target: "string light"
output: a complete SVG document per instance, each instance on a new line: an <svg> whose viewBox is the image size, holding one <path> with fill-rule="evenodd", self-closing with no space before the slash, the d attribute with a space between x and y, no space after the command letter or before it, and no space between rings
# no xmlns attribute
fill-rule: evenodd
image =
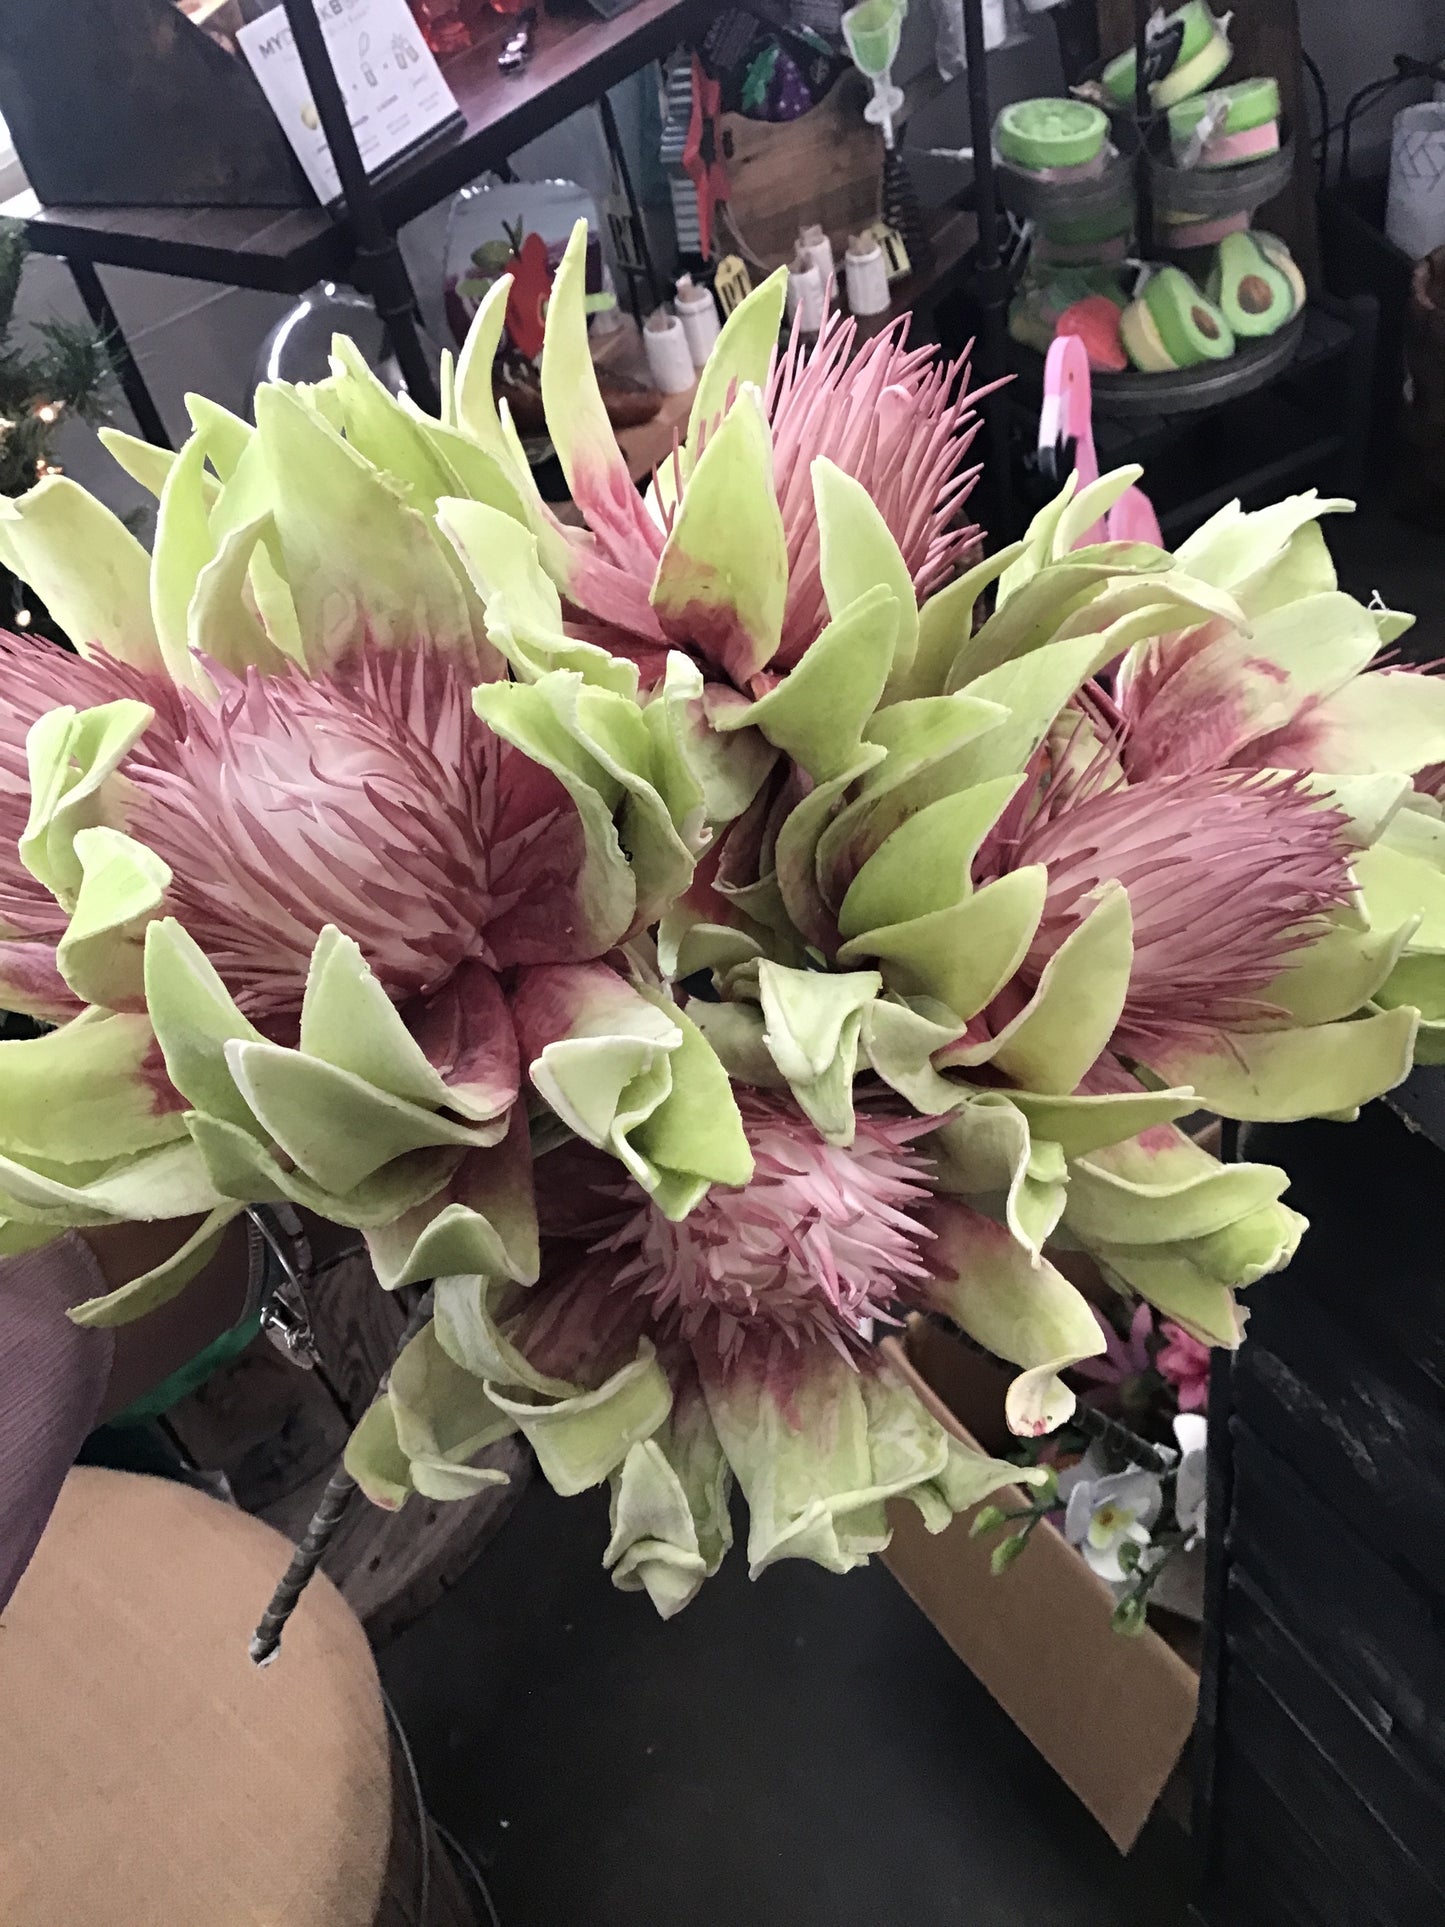
<svg viewBox="0 0 1445 1927"><path fill-rule="evenodd" d="M16 610L14 618L16 629L27 629L31 624L33 619L31 610L27 607Z"/></svg>
<svg viewBox="0 0 1445 1927"><path fill-rule="evenodd" d="M46 401L36 405L32 411L38 420L47 425L52 425L58 421L63 410L65 403L58 401Z"/></svg>

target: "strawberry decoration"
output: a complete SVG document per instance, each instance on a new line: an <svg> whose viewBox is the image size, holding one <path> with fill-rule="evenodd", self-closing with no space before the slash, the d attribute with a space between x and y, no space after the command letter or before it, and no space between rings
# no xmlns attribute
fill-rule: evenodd
<svg viewBox="0 0 1445 1927"><path fill-rule="evenodd" d="M514 346L526 359L535 360L542 352L545 316L553 280L546 244L536 231L523 235L520 222L515 230L505 229L514 251L502 271L512 275L513 281L506 308L506 326Z"/></svg>

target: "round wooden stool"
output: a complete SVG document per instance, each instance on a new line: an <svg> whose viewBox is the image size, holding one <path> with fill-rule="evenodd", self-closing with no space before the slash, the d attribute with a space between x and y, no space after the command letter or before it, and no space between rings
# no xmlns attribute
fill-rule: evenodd
<svg viewBox="0 0 1445 1927"><path fill-rule="evenodd" d="M372 1656L359 1622L328 1579L316 1577L292 1619L277 1662L259 1672L247 1657L247 1638L291 1552L273 1529L188 1487L134 1475L82 1467L73 1471L35 1557L0 1620L0 1917L7 1927L475 1927L471 1909L392 1743Z"/></svg>

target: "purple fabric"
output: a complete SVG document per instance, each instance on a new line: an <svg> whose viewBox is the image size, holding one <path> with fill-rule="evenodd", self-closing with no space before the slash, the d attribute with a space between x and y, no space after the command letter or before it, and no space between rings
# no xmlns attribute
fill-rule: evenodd
<svg viewBox="0 0 1445 1927"><path fill-rule="evenodd" d="M114 1342L110 1332L78 1328L65 1315L69 1307L108 1289L94 1257L82 1239L70 1232L39 1250L0 1261L0 1612L30 1559L78 1449L98 1418L111 1366Z"/></svg>

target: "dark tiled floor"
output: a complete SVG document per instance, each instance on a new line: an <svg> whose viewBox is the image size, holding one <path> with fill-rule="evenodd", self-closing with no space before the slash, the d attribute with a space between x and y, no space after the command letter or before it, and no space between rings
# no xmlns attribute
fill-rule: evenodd
<svg viewBox="0 0 1445 1927"><path fill-rule="evenodd" d="M680 1618L663 1626L642 1596L617 1594L599 1567L606 1508L597 1494L563 1502L535 1483L488 1552L452 1595L383 1655L383 1675L412 1740L431 1807L484 1865L505 1927L1170 1927L1182 1920L1183 1846L1162 1822L1125 1861L879 1565L841 1579L793 1562L750 1584L738 1550Z"/></svg>

